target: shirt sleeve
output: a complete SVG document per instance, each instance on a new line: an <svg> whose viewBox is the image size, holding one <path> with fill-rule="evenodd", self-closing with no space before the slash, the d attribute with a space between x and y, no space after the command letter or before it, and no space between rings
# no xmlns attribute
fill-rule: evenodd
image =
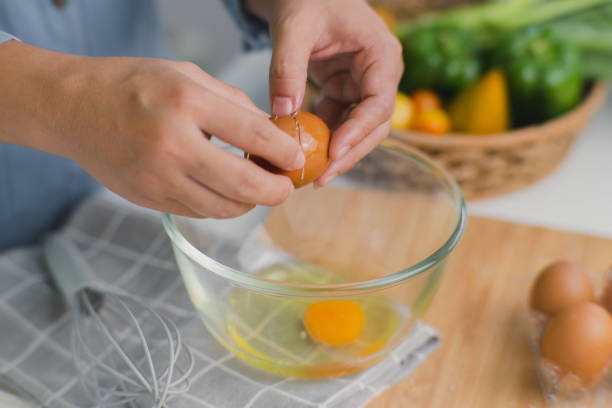
<svg viewBox="0 0 612 408"><path fill-rule="evenodd" d="M17 38L10 34L3 31L0 31L0 45L10 40L18 40Z"/></svg>
<svg viewBox="0 0 612 408"><path fill-rule="evenodd" d="M267 22L254 15L244 8L242 0L223 0L224 4L230 13L234 18L238 26L242 32L242 38L245 49L250 50L254 50L271 47L272 43L270 36Z"/></svg>

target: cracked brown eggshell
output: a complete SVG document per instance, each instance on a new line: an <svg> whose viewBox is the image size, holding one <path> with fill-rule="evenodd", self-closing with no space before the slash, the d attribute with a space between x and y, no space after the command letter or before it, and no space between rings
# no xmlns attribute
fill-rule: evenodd
<svg viewBox="0 0 612 408"><path fill-rule="evenodd" d="M284 175L290 178L295 188L300 188L312 182L322 175L329 163L329 157L328 153L330 137L330 131L327 125L317 116L311 113L303 111L298 111L291 115L280 117L276 117L270 118L274 123L293 138L300 143L306 159L304 168L292 171L286 171L279 169L260 157L255 156L251 156L252 160L265 169L275 173Z"/></svg>

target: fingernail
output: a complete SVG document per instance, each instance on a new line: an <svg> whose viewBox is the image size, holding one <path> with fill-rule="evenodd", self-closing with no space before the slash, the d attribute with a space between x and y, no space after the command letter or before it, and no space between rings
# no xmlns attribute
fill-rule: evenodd
<svg viewBox="0 0 612 408"><path fill-rule="evenodd" d="M325 177L325 179L320 183L320 187L323 187L329 184L334 178L338 176L338 172L334 172Z"/></svg>
<svg viewBox="0 0 612 408"><path fill-rule="evenodd" d="M272 109L272 113L277 116L285 116L290 115L293 111L293 106L291 98L287 97L275 97L273 100Z"/></svg>
<svg viewBox="0 0 612 408"><path fill-rule="evenodd" d="M300 169L304 167L305 163L305 156L303 152L299 152L293 164L293 169Z"/></svg>

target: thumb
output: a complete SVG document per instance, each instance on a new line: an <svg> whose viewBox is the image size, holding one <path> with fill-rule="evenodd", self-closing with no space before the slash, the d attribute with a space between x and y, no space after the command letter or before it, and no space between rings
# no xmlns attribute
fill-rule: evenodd
<svg viewBox="0 0 612 408"><path fill-rule="evenodd" d="M300 107L304 98L307 76L308 64L314 42L310 38L310 34L298 29L299 25L287 24L276 31L273 36L273 51L271 60L269 76L270 96L272 114L279 116L289 115Z"/></svg>

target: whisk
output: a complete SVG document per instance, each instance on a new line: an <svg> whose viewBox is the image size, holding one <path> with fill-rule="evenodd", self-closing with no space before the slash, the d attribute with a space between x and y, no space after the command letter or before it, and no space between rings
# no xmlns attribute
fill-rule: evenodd
<svg viewBox="0 0 612 408"><path fill-rule="evenodd" d="M75 245L56 233L46 238L43 244L44 254L54 281L72 311L71 338L72 355L81 382L92 401L99 407L107 407L125 404L132 407L140 406L158 408L167 407L167 401L177 394L185 392L190 387L189 376L195 362L190 350L182 341L180 332L172 321L133 296L121 293L95 281L93 273Z"/></svg>

